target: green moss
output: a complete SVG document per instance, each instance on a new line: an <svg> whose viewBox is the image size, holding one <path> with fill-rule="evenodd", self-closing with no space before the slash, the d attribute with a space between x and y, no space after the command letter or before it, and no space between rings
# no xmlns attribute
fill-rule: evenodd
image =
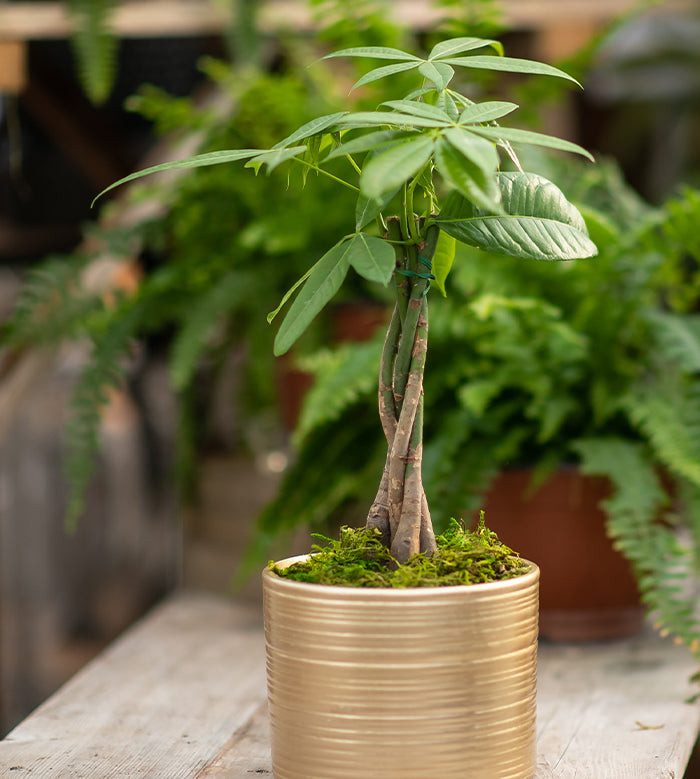
<svg viewBox="0 0 700 779"><path fill-rule="evenodd" d="M282 569L270 562L270 569L280 576L298 581L332 585L364 587L434 587L480 583L510 578L524 574L528 569L527 564L507 546L500 542L495 533L485 528L483 512L478 526L472 531L465 529L461 523L453 519L445 532L437 538L438 549L432 556L416 555L403 565L397 563L379 538L379 531L363 529L341 528L339 541L316 535L322 543L313 547L315 553L306 561Z"/></svg>

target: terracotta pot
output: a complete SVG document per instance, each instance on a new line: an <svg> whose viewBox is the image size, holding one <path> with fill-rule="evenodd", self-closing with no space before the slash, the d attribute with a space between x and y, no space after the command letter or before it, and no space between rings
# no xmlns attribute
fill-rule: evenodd
<svg viewBox="0 0 700 779"><path fill-rule="evenodd" d="M334 340L336 343L349 342L360 342L368 340L374 336L378 329L386 327L388 323L388 319L391 312L386 305L371 301L356 301L336 304L332 309L332 313Z"/></svg>
<svg viewBox="0 0 700 779"><path fill-rule="evenodd" d="M533 777L535 769L535 702L538 568L533 564L528 574L496 583L441 588L379 589L325 586L301 583L279 577L268 570L263 573L268 684L273 770L276 779L356 779L380 776L384 779L487 779ZM289 558L283 565L304 558Z"/></svg>
<svg viewBox="0 0 700 779"><path fill-rule="evenodd" d="M543 637L564 641L600 640L631 635L641 630L644 613L631 567L624 557L614 549L605 529L606 516L598 504L610 494L610 486L605 478L584 476L574 468L560 470L532 496L528 497L532 472L527 470L508 471L498 476L484 500L487 524L506 543L526 558L536 560L541 570L540 601L540 632Z"/></svg>

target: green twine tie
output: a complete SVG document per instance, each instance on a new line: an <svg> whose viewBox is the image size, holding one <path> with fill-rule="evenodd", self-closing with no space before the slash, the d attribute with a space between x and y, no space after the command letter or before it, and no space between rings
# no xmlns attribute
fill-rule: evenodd
<svg viewBox="0 0 700 779"><path fill-rule="evenodd" d="M436 278L432 272L432 264L431 260L427 259L422 256L418 256L418 261L429 270L426 272L418 272L411 270L398 269L396 272L407 277L414 277L428 280L426 287L422 294L422 297L426 296L430 288L430 281Z"/></svg>

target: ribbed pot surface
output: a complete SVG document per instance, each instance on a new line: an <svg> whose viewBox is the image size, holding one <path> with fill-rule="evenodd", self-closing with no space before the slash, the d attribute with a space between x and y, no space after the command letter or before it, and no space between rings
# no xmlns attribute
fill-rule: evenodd
<svg viewBox="0 0 700 779"><path fill-rule="evenodd" d="M443 588L375 589L312 585L284 579L267 570L263 573L269 704L271 721L273 771L277 779L499 779L506 777L528 779L535 773L535 699L539 569L534 565L525 576L494 583ZM302 558L292 558L280 564L288 564Z"/></svg>

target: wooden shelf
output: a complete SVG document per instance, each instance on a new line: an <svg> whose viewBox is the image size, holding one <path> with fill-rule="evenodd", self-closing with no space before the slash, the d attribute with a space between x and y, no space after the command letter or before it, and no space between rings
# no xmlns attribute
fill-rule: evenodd
<svg viewBox="0 0 700 779"><path fill-rule="evenodd" d="M113 30L122 37L155 37L200 36L220 33L230 21L230 14L222 5L209 0L124 0L116 9L112 22ZM507 24L517 28L533 29L585 22L599 24L639 6L636 0L504 0L502 6ZM63 38L70 34L73 25L63 2L57 1L37 3L28 1L0 5L0 40L27 40ZM265 30L288 29L312 29L312 20L307 4L297 0L267 0L261 4L260 26ZM391 6L393 16L404 24L421 28L431 25L445 13L427 0L396 0ZM660 11L693 8L693 0L667 0Z"/></svg>

